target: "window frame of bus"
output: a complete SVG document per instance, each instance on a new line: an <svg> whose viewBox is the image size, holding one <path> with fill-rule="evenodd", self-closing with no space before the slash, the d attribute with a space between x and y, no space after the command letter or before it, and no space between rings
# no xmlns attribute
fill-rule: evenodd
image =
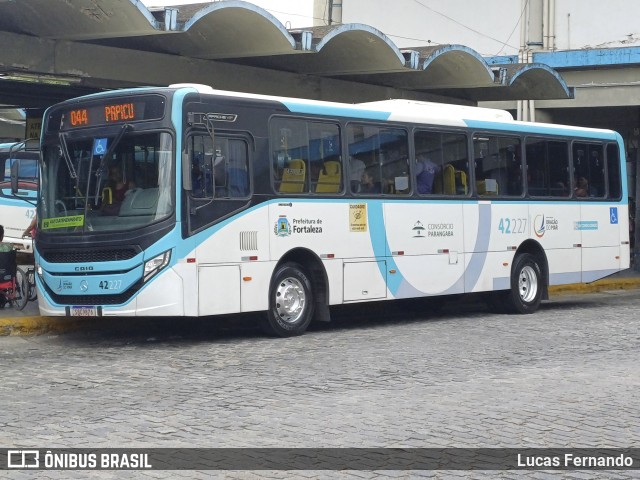
<svg viewBox="0 0 640 480"><path fill-rule="evenodd" d="M469 172L473 172L470 189L475 197L482 199L488 199L492 200L496 199L511 200L524 199L526 194L526 171L527 167L526 158L526 154L524 147L526 140L526 136L516 132L497 130L477 130L470 133L470 142L471 143ZM482 156L476 158L476 140L483 142L488 142L493 143L492 138L498 142L499 148L501 140L516 140L518 143L518 147L513 153L515 158L517 152L519 152L520 158L520 193L515 195L504 193L505 187L496 181L497 189L496 194L484 193L479 193L479 182L485 181L487 177L478 180L477 170L478 166L477 163L478 159L486 159ZM491 157L496 157L499 162L503 160L507 163L507 159L499 156L500 152L505 149L498 148L497 153L490 154ZM509 170L505 167L500 166L494 169L501 172Z"/></svg>
<svg viewBox="0 0 640 480"><path fill-rule="evenodd" d="M400 197L404 198L413 196L415 187L414 169L412 165L413 141L413 135L414 127L408 125L389 122L381 124L379 123L355 120L350 120L344 124L344 139L345 157L349 158L348 167L349 167L348 176L350 178L353 157L362 153L361 151L352 155L350 147L358 142L350 143L349 138L350 132L357 127L367 127L379 129L376 134L379 141L381 133L385 131L400 131L404 133L406 151L401 152L405 154L404 158L406 162L406 176L408 188L398 192L394 191L385 192L385 184L392 185L386 181L399 176L391 177L385 174L383 175L385 167L389 167L393 162L383 162L384 158L383 153L389 146L376 143L376 148L367 152L376 151L376 160L365 166L365 169L375 167L378 175L379 192L365 192L355 191L349 179L349 193L357 197Z"/></svg>
<svg viewBox="0 0 640 480"><path fill-rule="evenodd" d="M418 126L412 129L410 142L414 152L409 157L413 159L411 167L411 178L413 185L415 195L421 198L445 197L466 198L471 196L473 191L470 184L470 175L469 171L470 161L470 134L468 130L456 129L446 129L435 127ZM416 172L418 160L417 156L423 154L422 150L423 146L418 147L417 138L422 134L436 134L440 136L439 142L441 151L440 155L441 165L436 164L439 168L435 175L431 193L420 193L418 190L418 181ZM444 151L442 139L445 135L458 136L465 141L459 143L464 145L466 151L465 170L456 169L453 163L462 160L460 159L450 162L446 162L444 158ZM463 194L458 193L448 194L444 192L444 183L442 178L444 174L444 169L446 165L451 165L456 170L463 172L467 179L467 192ZM434 192L433 190L438 188L436 180L440 180L442 192ZM430 158L431 162L434 159Z"/></svg>
<svg viewBox="0 0 640 480"><path fill-rule="evenodd" d="M570 143L571 165L571 172L570 179L572 183L571 192L571 198L580 201L604 201L609 200L608 195L608 180L606 168L606 146L609 142L604 140L598 139L578 137L573 137ZM591 147L600 147L603 164L602 184L605 191L599 196L588 194L585 196L576 196L577 185L575 182L577 176L575 159L576 145L581 144L587 147L591 153ZM593 188L590 161L590 156L585 153L585 161L587 165L588 178L586 178L590 189Z"/></svg>
<svg viewBox="0 0 640 480"><path fill-rule="evenodd" d="M553 199L571 199L573 196L571 171L573 167L572 160L572 138L563 136L531 135L526 135L523 142L526 180L526 190L527 196L536 200ZM566 159L565 167L567 174L565 190L566 195L552 195L550 191L554 188L551 185L552 180L549 176L549 185L546 187L549 191L550 195L537 195L531 193L532 183L528 180L528 176L530 169L529 157L527 150L530 141L535 142L545 142L545 154L546 166L550 166L548 142L564 143L566 152ZM545 173L551 173L550 169Z"/></svg>
<svg viewBox="0 0 640 480"><path fill-rule="evenodd" d="M283 115L274 115L269 118L268 127L269 160L270 182L272 193L281 196L308 196L312 195L327 196L342 196L345 192L343 143L344 139L343 127L341 123L332 119ZM317 192L312 188L313 184L311 180L310 141L309 128L310 124L316 125L321 124L328 125L336 128L338 136L338 160L340 164L341 178L340 188L338 192ZM304 125L306 130L306 158L299 158L305 162L305 168L304 179L301 192L293 192L282 191L282 178L278 178L276 174L279 162L276 158L277 153L291 150L291 148L278 148L277 143L278 135L274 135L278 121L290 121L297 122ZM279 129L290 127L285 127L279 126ZM315 184L317 189L317 178ZM290 158L289 161L296 159Z"/></svg>
<svg viewBox="0 0 640 480"><path fill-rule="evenodd" d="M620 201L622 198L622 192L623 180L621 174L621 161L620 148L617 142L609 141L605 143L604 151L605 155L606 180L607 188L607 200ZM612 163L616 165L615 176L615 185L617 192L614 197L612 193L612 182L610 168L609 168ZM610 147L615 147L615 158L609 158L609 151Z"/></svg>
<svg viewBox="0 0 640 480"><path fill-rule="evenodd" d="M86 128L108 127L134 123L161 121L165 119L168 102L167 97L160 94L138 94L87 100L73 104L63 104L56 107L47 115L45 133L70 132ZM124 105L130 103L136 105L135 110L143 107L142 118L134 119L125 118L109 121L89 120L89 112L98 112L106 106ZM69 117L64 117L71 112L85 110L87 117L87 124L79 125L70 125Z"/></svg>

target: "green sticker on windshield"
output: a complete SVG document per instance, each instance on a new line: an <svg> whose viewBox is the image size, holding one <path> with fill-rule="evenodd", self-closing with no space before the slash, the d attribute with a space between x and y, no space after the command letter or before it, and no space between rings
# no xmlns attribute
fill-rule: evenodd
<svg viewBox="0 0 640 480"><path fill-rule="evenodd" d="M43 219L42 225L43 229L50 229L70 227L80 227L84 225L84 215L77 215L75 216L71 216L51 218Z"/></svg>

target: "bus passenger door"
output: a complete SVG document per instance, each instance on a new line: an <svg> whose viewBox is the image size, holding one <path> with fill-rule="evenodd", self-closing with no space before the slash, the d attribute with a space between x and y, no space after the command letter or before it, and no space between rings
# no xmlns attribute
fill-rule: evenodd
<svg viewBox="0 0 640 480"><path fill-rule="evenodd" d="M609 275L620 269L620 257L621 253L620 230L621 225L627 223L620 219L621 214L627 216L626 210L624 213L617 204L592 204L582 203L581 208L581 215L577 227L580 231L582 238L582 276L581 281L585 283L591 282Z"/></svg>
<svg viewBox="0 0 640 480"><path fill-rule="evenodd" d="M621 250L620 229L624 222L620 220L621 215L627 216L625 207L619 208L618 204L606 202L607 198L621 198L620 182L619 155L617 144L609 144L606 151L608 162L608 177L603 145L597 143L577 142L573 144L574 175L576 187L573 193L582 200L580 206L580 218L576 225L582 236L582 282L591 282L609 275L619 270L621 264L620 259Z"/></svg>

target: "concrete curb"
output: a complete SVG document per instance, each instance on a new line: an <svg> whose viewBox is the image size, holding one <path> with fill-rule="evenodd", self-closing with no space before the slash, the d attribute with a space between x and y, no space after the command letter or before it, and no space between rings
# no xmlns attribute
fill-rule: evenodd
<svg viewBox="0 0 640 480"><path fill-rule="evenodd" d="M86 331L99 327L105 321L115 324L127 322L119 317L101 317L100 322L93 319L61 317L33 316L14 316L12 317L0 318L0 336L20 336L67 333L75 331ZM572 284L548 287L550 297L574 294L619 290L640 289L640 277L631 277L629 278L603 279L589 284ZM143 319L138 318L141 324Z"/></svg>
<svg viewBox="0 0 640 480"><path fill-rule="evenodd" d="M61 317L27 316L21 317L0 318L0 336L14 336L37 335L48 333L64 333L82 328L81 319L72 319Z"/></svg>
<svg viewBox="0 0 640 480"><path fill-rule="evenodd" d="M549 287L549 293L550 297L564 294L587 293L592 293L611 290L624 290L640 288L640 277L631 277L627 278L604 279L588 284L569 284Z"/></svg>

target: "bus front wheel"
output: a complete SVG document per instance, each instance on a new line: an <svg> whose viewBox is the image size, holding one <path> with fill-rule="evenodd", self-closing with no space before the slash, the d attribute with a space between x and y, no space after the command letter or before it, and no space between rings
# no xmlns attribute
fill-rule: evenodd
<svg viewBox="0 0 640 480"><path fill-rule="evenodd" d="M272 278L269 293L269 309L267 313L267 317L263 322L263 329L270 334L282 337L286 337L300 335L305 332L312 319L314 311L314 304L311 281L303 268L298 263L285 263L277 269Z"/></svg>
<svg viewBox="0 0 640 480"><path fill-rule="evenodd" d="M507 305L512 312L526 314L534 313L538 309L541 302L543 290L542 271L540 266L536 257L530 254L521 254L516 257L513 266L511 280L511 288L508 294L507 301Z"/></svg>

